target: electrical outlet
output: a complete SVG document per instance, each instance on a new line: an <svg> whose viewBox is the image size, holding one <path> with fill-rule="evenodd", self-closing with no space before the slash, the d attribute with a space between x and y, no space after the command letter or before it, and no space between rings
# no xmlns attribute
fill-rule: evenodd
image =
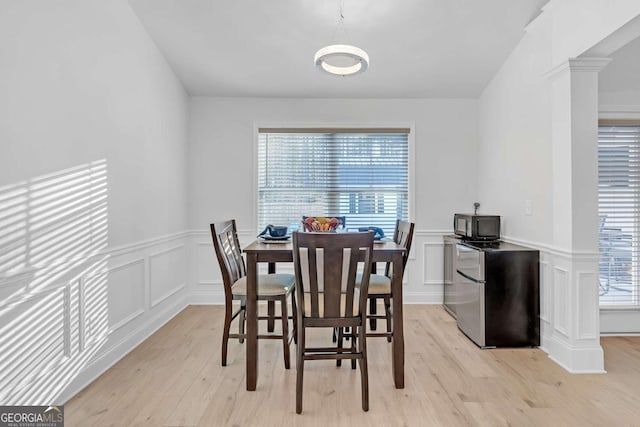
<svg viewBox="0 0 640 427"><path fill-rule="evenodd" d="M528 200L525 200L525 215L530 216L532 215L532 208L533 210L532 204L532 200Z"/></svg>

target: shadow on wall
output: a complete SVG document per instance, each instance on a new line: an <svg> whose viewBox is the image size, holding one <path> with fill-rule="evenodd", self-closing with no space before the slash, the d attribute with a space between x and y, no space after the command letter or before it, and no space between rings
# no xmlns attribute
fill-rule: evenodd
<svg viewBox="0 0 640 427"><path fill-rule="evenodd" d="M107 243L107 160L100 160L0 188L0 405L35 405L61 403L53 401L104 344L109 333L106 282L107 257L104 253Z"/></svg>

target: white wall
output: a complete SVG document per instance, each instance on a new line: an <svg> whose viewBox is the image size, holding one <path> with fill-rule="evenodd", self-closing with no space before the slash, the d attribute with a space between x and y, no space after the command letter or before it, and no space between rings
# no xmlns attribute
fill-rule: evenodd
<svg viewBox="0 0 640 427"><path fill-rule="evenodd" d="M222 290L208 230L209 222L236 218L242 239L249 240L256 235L254 159L256 125L276 125L291 126L307 124L325 125L348 124L364 125L415 124L415 211L416 234L413 253L407 269L405 299L411 302L442 302L442 234L451 230L453 212L471 210L476 197L477 102L473 100L400 100L377 99L357 100L335 99L245 99L195 97L190 99L189 174L190 226L195 235L194 264L190 269L194 274L196 302L221 301Z"/></svg>
<svg viewBox="0 0 640 427"><path fill-rule="evenodd" d="M479 171L479 200L491 211L503 215L503 235L543 244L551 244L553 227L552 208L552 197L550 130L550 113L549 84L542 76L550 67L550 39L541 36L535 37L528 32L483 93L479 101L479 117L480 139L478 151ZM526 201L531 201L531 216L526 213Z"/></svg>
<svg viewBox="0 0 640 427"><path fill-rule="evenodd" d="M621 113L620 118L624 118L628 116L624 112L640 113L640 73L640 37L614 53L611 57L612 60L610 64L599 73L599 97L600 111L605 113L616 112Z"/></svg>
<svg viewBox="0 0 640 427"><path fill-rule="evenodd" d="M62 403L185 305L187 247L184 240L186 227L186 150L187 94L124 0L102 1L63 0L54 2L2 1L0 17L0 308L0 404L35 404Z"/></svg>

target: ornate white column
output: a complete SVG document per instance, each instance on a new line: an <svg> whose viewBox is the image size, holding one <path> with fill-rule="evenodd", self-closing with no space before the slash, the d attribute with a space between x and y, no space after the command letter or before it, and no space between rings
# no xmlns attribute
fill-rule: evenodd
<svg viewBox="0 0 640 427"><path fill-rule="evenodd" d="M552 180L554 192L553 197L553 245L555 250L549 278L551 282L548 291L554 308L548 313L551 330L546 331L543 343L551 358L572 372L604 372L604 359L599 337L598 264L598 167L597 160L598 90L598 72L611 61L605 58L582 58L569 60L547 73L551 87Z"/></svg>

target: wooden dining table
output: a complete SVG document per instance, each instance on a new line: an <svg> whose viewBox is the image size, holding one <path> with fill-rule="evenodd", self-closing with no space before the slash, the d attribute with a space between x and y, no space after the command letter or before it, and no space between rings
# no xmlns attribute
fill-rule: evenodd
<svg viewBox="0 0 640 427"><path fill-rule="evenodd" d="M246 322L246 390L251 391L256 390L258 375L259 356L258 345L258 324L257 287L259 263L269 263L269 272L275 272L275 263L293 263L293 252L292 243L275 242L271 243L260 240L256 240L243 249L246 255L247 269ZM375 242L373 250L373 262L392 262L391 288L392 296L392 364L391 364L395 387L399 389L404 388L404 348L402 287L403 269L403 256L406 251L404 247L392 241L388 242Z"/></svg>

